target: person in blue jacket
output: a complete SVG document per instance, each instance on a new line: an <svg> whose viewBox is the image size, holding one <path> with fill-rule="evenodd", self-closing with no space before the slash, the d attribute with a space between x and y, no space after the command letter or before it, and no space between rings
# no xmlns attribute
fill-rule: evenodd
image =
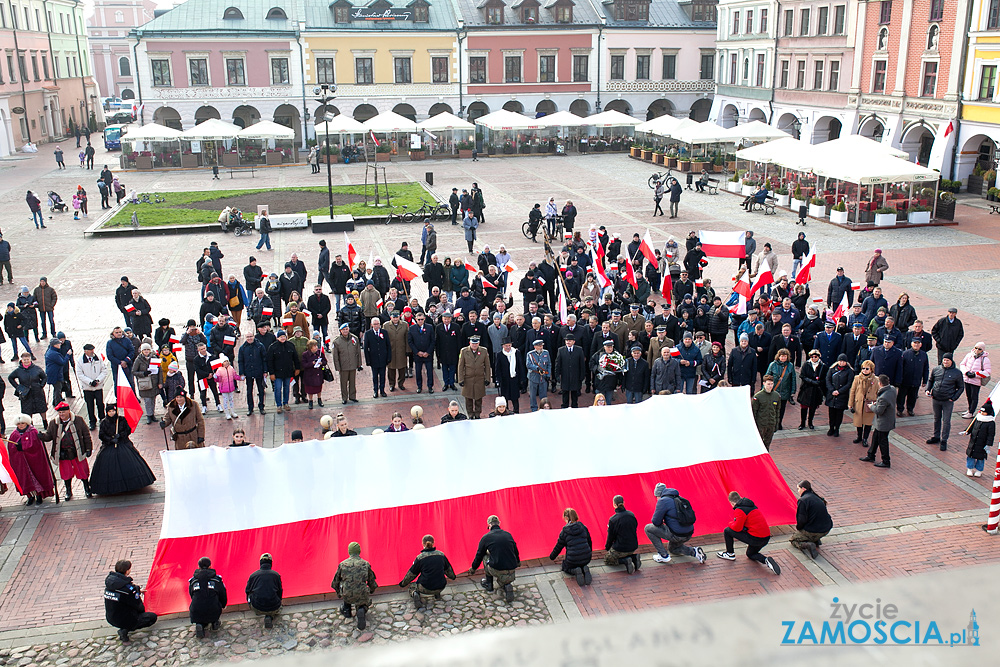
<svg viewBox="0 0 1000 667"><path fill-rule="evenodd" d="M66 367L69 362L66 353L61 350L61 342L58 338L54 338L49 341L48 348L44 356L45 366L45 373L47 380L47 384L52 385L52 403L53 407L61 401L63 380Z"/></svg>
<svg viewBox="0 0 1000 667"><path fill-rule="evenodd" d="M117 384L117 376L120 369L124 371L131 385L131 370L135 357L136 351L131 341L126 338L122 327L115 327L112 331L109 339L106 345L106 356L113 373L113 379Z"/></svg>
<svg viewBox="0 0 1000 667"><path fill-rule="evenodd" d="M653 494L657 499L652 518L651 523L646 525L644 531L657 552L653 559L656 563L670 563L671 554L694 557L702 564L707 560L701 547L689 547L684 544L693 536L694 524L684 525L680 522L677 510L677 500L680 496L678 491L661 483L656 483ZM663 540L668 541L668 546L664 547Z"/></svg>
<svg viewBox="0 0 1000 667"><path fill-rule="evenodd" d="M702 362L702 356L698 347L693 344L693 335L691 331L685 331L682 344L678 349L680 353L679 363L681 367L680 373L684 391L685 394L693 394L697 393L697 368Z"/></svg>

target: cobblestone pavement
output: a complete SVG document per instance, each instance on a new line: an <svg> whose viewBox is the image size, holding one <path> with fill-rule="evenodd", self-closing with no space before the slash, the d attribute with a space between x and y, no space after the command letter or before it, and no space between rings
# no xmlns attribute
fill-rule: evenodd
<svg viewBox="0 0 1000 667"><path fill-rule="evenodd" d="M220 636L198 641L184 618L163 619L150 631L136 632L130 645L120 646L104 621L100 594L104 576L118 558L132 558L136 580L145 583L159 530L163 499L163 479L141 493L85 501L77 487L74 501L27 509L12 491L0 498L0 665L176 664L216 660L242 661L268 655L463 632L489 626L548 623L661 606L876 579L981 562L994 550L979 525L985 519L991 476L968 479L964 473L964 420L954 419L953 447L946 453L922 443L930 434L929 401L921 397L915 417L901 419L892 437L893 468L885 472L860 463L849 425L840 439L825 438L826 410L817 415L815 431L796 431L798 414L792 406L770 452L790 485L807 477L829 501L836 526L814 562L788 545L789 526L776 526L768 550L783 566L780 578L742 558L731 564L712 558L703 567L684 557L658 566L647 555L643 569L631 577L595 558L594 587L581 590L548 561L530 563L519 574L517 602L505 609L464 576L430 612L418 615L398 588L382 581L369 632L359 634L341 617L333 595L291 600L275 630L265 632L241 606L227 611ZM206 233L140 238L84 239L82 233L100 209L94 197L89 221L53 215L44 231L32 228L23 199L25 189L57 191L67 198L78 183L92 184L99 172L53 171L51 155L41 154L28 159L0 160L0 201L9 213L2 234L13 246L14 285L0 285L0 301L11 301L19 284L33 285L44 274L60 294L55 318L79 351L87 340L101 346L112 326L122 321L111 299L120 275L128 275L151 302L154 316L182 322L192 315L197 298L193 263L212 239L221 242L225 268L238 276L251 253L270 271L297 251L313 274L319 236L300 230L273 233L274 252L254 251L252 241ZM571 198L580 210L579 227L602 223L627 238L648 225L657 247L671 234L680 240L694 229L754 229L759 244L770 240L779 257L779 268L790 269L789 246L799 230L791 213L766 216L742 212L735 196L683 194L678 220L651 217L651 194L645 183L652 167L619 155L390 163L389 180L423 180L424 171L433 171L438 196L478 179L489 205L479 239L495 248L503 242L520 268L540 257L540 247L525 240L518 231L532 202ZM1000 339L1000 300L994 274L1000 266L1000 228L981 207L958 206L958 226L856 233L813 221L804 230L818 252L817 294L840 265L857 281L874 246L882 247L891 266L883 285L890 296L905 288L927 327L951 305L958 306L966 331L962 354L978 339L993 347ZM359 373L358 404L342 405L335 386L326 389L325 407L295 406L289 414L239 417L251 441L267 448L281 445L299 428L307 438L319 436L319 416L343 411L360 433L388 424L392 412L423 406L427 426L437 423L455 392L416 395L414 383L384 399L372 400L370 374ZM257 176L211 182L205 172L123 173L123 182L143 192L323 184L326 176L310 176L304 166L260 170ZM387 259L404 239L417 246L418 226L361 226L350 236L362 259L370 253ZM134 440L159 478L164 441L158 428L140 426ZM439 222L439 256L466 257L460 229ZM212 406L207 417L208 442L227 443L232 427ZM735 262L711 260L706 275L726 292ZM340 164L333 170L336 183L363 182L361 166ZM707 552L721 548L721 535L696 538ZM19 410L10 391L4 401L8 423ZM239 600L243 582L228 582L233 601ZM590 526L597 547L603 538L603 526ZM343 242L335 235L328 238L335 253ZM418 298L427 292L415 282ZM33 347L40 357L45 341Z"/></svg>

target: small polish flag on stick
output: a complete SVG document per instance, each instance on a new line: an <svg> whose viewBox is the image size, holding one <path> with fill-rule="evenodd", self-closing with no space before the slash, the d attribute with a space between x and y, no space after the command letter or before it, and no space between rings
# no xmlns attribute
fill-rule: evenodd
<svg viewBox="0 0 1000 667"><path fill-rule="evenodd" d="M481 279L481 281L484 286L484 287L488 287L493 289L497 289L496 285L494 284L484 276Z"/></svg>
<svg viewBox="0 0 1000 667"><path fill-rule="evenodd" d="M266 307L262 308L262 316L268 318L272 317L273 313L273 308L269 307Z"/></svg>
<svg viewBox="0 0 1000 667"><path fill-rule="evenodd" d="M118 372L116 382L116 397L119 414L125 417L130 428L134 430L138 424L143 413L143 410L137 397L124 372Z"/></svg>
<svg viewBox="0 0 1000 667"><path fill-rule="evenodd" d="M330 336L326 336L324 340L325 344L328 346L331 344L332 340Z"/></svg>
<svg viewBox="0 0 1000 667"><path fill-rule="evenodd" d="M813 247L809 255L804 260L802 266L796 274L795 279L797 284L803 284L808 283L811 279L811 271L816 267L816 254L815 247Z"/></svg>
<svg viewBox="0 0 1000 667"><path fill-rule="evenodd" d="M170 344L176 344L180 342L180 341L179 337L175 334L171 334L168 340Z"/></svg>
<svg viewBox="0 0 1000 667"><path fill-rule="evenodd" d="M749 294L746 295L748 299L754 293L758 292L765 286L774 283L773 275L770 270L764 270L760 272L752 287ZM743 274L748 276L748 271Z"/></svg>
<svg viewBox="0 0 1000 667"><path fill-rule="evenodd" d="M857 291L861 290L861 286L860 282L852 282L851 285L851 290L853 291Z"/></svg>
<svg viewBox="0 0 1000 667"><path fill-rule="evenodd" d="M219 368L223 365L223 359L220 357L210 360L211 369L215 370Z"/></svg>
<svg viewBox="0 0 1000 667"><path fill-rule="evenodd" d="M645 235L640 244L638 250L644 255L647 260L655 265L657 261L653 247L653 245L648 227L645 234Z"/></svg>
<svg viewBox="0 0 1000 667"><path fill-rule="evenodd" d="M836 323L841 317L845 316L849 308L848 299L848 295L846 291L841 300L833 314L833 319Z"/></svg>
<svg viewBox="0 0 1000 667"><path fill-rule="evenodd" d="M540 286L544 286L546 283L545 279L542 276L538 275L536 277L538 282Z"/></svg>
<svg viewBox="0 0 1000 667"><path fill-rule="evenodd" d="M125 306L125 308L126 312L131 313L135 311L136 309L134 305L130 303Z"/></svg>
<svg viewBox="0 0 1000 667"><path fill-rule="evenodd" d="M304 308L299 311L304 315L304 316L308 318L312 317L312 312Z"/></svg>
<svg viewBox="0 0 1000 667"><path fill-rule="evenodd" d="M679 357L681 353L680 354L680 350L676 347L671 347L670 350L670 356L675 357Z"/></svg>
<svg viewBox="0 0 1000 667"><path fill-rule="evenodd" d="M704 286L704 284L703 279L697 279L695 282L695 286L699 288Z"/></svg>
<svg viewBox="0 0 1000 667"><path fill-rule="evenodd" d="M235 345L236 343L236 337L231 335L227 335L226 337L225 335L223 340L225 345Z"/></svg>
<svg viewBox="0 0 1000 667"><path fill-rule="evenodd" d="M517 267L510 261L505 264L503 268L506 272L510 273L517 270Z"/></svg>
<svg viewBox="0 0 1000 667"><path fill-rule="evenodd" d="M149 362L149 366L151 370L155 369L159 370L161 363L161 359L158 357L150 357Z"/></svg>
<svg viewBox="0 0 1000 667"><path fill-rule="evenodd" d="M179 343L175 343L172 345L172 349L175 354L180 354L180 353L184 352L184 346Z"/></svg>
<svg viewBox="0 0 1000 667"><path fill-rule="evenodd" d="M210 383L208 378L201 378L198 382L199 387L204 391L209 389Z"/></svg>
<svg viewBox="0 0 1000 667"><path fill-rule="evenodd" d="M381 310L384 304L384 301L381 297L376 303L376 308Z"/></svg>

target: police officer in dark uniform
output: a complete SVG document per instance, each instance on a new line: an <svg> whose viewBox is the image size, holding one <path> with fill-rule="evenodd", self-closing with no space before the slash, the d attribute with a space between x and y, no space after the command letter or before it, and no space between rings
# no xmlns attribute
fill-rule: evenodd
<svg viewBox="0 0 1000 667"><path fill-rule="evenodd" d="M513 589L512 584L516 577L516 569L520 564L519 554L515 540L510 533L500 528L500 519L494 514L488 517L488 531L480 540L475 558L468 571L470 575L474 574L480 564L484 564L485 577L481 582L482 587L491 593L494 589L494 580L503 592L508 603L513 601Z"/></svg>
<svg viewBox="0 0 1000 667"><path fill-rule="evenodd" d="M152 626L157 620L157 614L145 611L140 587L134 583L129 575L132 565L129 560L118 560L115 565L115 569L106 576L104 596L107 623L118 629L118 635L122 642L129 642L129 632Z"/></svg>
<svg viewBox="0 0 1000 667"><path fill-rule="evenodd" d="M424 606L423 596L432 597L436 599L441 599L441 594L447 584L446 578L456 580L456 575L446 555L435 548L435 538L431 535L425 535L422 539L423 549L417 556L399 585L401 589L410 586L410 594L418 610L423 610Z"/></svg>
<svg viewBox="0 0 1000 667"><path fill-rule="evenodd" d="M189 580L189 594L191 598L189 609L190 620L194 625L197 638L205 638L205 626L211 626L212 630L218 631L220 627L220 619L222 611L227 606L227 592L222 579L211 566L211 560L207 557L201 557L198 562L198 567Z"/></svg>

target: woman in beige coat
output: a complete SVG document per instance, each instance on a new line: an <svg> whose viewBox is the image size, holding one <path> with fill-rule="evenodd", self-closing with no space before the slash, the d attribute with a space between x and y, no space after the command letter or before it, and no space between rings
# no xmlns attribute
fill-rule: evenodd
<svg viewBox="0 0 1000 667"><path fill-rule="evenodd" d="M857 431L857 436L853 442L863 444L867 447L873 421L874 414L868 407L868 403L875 401L878 391L877 377L874 372L875 366L871 360L862 361L861 371L854 379L850 392L849 407L853 415L853 421Z"/></svg>

